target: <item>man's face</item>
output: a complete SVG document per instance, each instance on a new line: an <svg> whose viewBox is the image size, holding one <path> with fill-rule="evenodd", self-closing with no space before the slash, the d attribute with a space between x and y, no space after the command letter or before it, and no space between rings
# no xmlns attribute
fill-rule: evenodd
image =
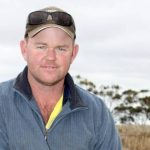
<svg viewBox="0 0 150 150"><path fill-rule="evenodd" d="M21 41L21 48L23 56L27 63L28 67L28 76L29 80L33 80L39 83L46 85L54 85L59 82L64 80L64 78L68 71L71 63L72 63L76 55L78 50L78 46L74 44L73 40L63 31L61 29L55 28L48 28L43 30L33 37L23 41Z"/></svg>

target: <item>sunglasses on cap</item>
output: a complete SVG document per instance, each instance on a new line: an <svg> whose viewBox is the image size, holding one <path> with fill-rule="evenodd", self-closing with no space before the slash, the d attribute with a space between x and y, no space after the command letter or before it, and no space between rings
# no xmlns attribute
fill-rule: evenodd
<svg viewBox="0 0 150 150"><path fill-rule="evenodd" d="M31 25L36 25L45 24L49 22L50 21L52 22L50 23L56 24L62 26L67 26L65 27L73 26L75 30L74 22L71 16L72 15L67 14L69 13L63 12L48 12L40 11L36 11L31 13L30 13L28 17L28 23L26 24Z"/></svg>

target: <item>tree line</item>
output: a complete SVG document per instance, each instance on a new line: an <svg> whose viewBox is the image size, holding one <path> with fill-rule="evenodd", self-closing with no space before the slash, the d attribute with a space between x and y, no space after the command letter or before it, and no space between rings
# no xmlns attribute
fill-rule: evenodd
<svg viewBox="0 0 150 150"><path fill-rule="evenodd" d="M101 85L98 87L91 81L85 78L83 78L79 75L78 74L75 78L76 83L81 86L85 89L94 94L100 97L106 104L109 109L113 115L115 122L119 124L148 124L146 123L150 124L150 90L146 89L139 90L139 91L132 89L123 90L119 85Z"/></svg>

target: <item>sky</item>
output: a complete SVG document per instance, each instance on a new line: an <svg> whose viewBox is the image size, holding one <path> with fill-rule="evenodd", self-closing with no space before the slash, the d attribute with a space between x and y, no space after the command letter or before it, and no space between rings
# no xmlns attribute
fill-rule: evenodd
<svg viewBox="0 0 150 150"><path fill-rule="evenodd" d="M84 0L33 0L0 0L0 14L1 18L0 29L0 82L16 77L23 69L26 64L21 55L19 44L23 38L25 30L25 25L27 16L30 12L49 6L57 6L69 12L74 18L77 30L76 32L77 36L76 44L78 42L80 49L76 59L70 69L70 73L74 76L79 75L92 81L98 86L103 85L119 85L123 88L146 89L150 89L150 23L150 0Z"/></svg>

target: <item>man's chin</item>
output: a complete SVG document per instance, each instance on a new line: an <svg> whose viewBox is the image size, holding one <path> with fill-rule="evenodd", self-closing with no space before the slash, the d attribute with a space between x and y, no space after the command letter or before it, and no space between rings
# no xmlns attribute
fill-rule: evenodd
<svg viewBox="0 0 150 150"><path fill-rule="evenodd" d="M61 79L47 79L43 80L37 79L37 81L41 84L45 86L53 86L63 82L64 80L64 78L59 78Z"/></svg>

